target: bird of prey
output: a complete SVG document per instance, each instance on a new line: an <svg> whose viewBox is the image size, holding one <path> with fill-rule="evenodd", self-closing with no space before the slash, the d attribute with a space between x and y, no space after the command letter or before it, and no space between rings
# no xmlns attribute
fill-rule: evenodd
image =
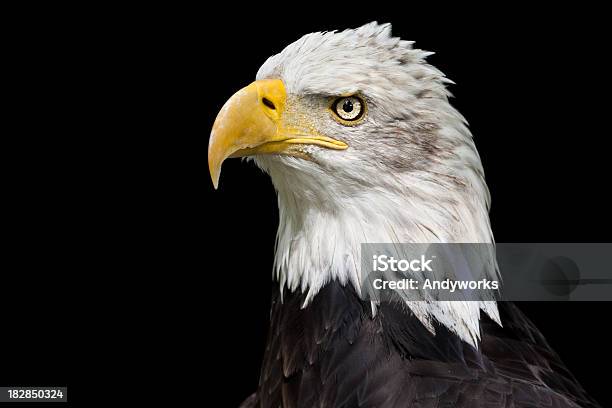
<svg viewBox="0 0 612 408"><path fill-rule="evenodd" d="M532 323L510 302L478 301L453 302L441 301L374 304L362 297L359 264L361 242L422 243L493 243L488 213L490 200L479 155L463 117L451 106L446 85L451 81L425 60L429 53L413 47L413 43L392 36L390 25L373 22L353 30L309 33L263 63L254 81L231 97L219 112L210 135L208 158L213 184L217 188L222 162L229 157L247 157L270 176L278 196L279 220L273 275L276 284L272 294L271 323L257 391L242 404L248 407L597 407Z"/></svg>

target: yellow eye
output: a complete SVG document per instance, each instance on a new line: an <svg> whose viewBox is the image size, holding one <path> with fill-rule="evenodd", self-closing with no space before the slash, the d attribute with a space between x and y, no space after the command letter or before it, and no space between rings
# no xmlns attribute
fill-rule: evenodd
<svg viewBox="0 0 612 408"><path fill-rule="evenodd" d="M365 104L362 99L355 96L348 97L343 97L339 98L333 103L332 108L333 112L341 119L345 121L355 121L361 118L363 115Z"/></svg>

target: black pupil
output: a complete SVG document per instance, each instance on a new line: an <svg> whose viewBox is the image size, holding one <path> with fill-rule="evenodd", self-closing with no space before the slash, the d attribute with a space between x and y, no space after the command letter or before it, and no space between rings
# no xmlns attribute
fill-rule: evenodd
<svg viewBox="0 0 612 408"><path fill-rule="evenodd" d="M347 99L348 100L345 100L342 106L342 109L346 112L348 113L352 111L353 109L353 105L352 101Z"/></svg>

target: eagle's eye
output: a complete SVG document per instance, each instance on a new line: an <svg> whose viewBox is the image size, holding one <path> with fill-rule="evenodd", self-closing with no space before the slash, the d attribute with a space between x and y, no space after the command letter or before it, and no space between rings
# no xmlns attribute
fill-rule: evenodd
<svg viewBox="0 0 612 408"><path fill-rule="evenodd" d="M363 100L358 97L354 96L350 96L348 97L342 97L335 100L332 106L332 110L338 117L341 121L352 122L356 121L362 117L364 112L365 104Z"/></svg>

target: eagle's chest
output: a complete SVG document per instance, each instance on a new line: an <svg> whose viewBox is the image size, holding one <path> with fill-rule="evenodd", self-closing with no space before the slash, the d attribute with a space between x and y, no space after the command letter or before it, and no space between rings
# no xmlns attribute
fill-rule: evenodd
<svg viewBox="0 0 612 408"><path fill-rule="evenodd" d="M280 292L276 289L272 299L271 324L257 393L245 403L250 407L379 407L534 407L547 406L570 407L593 407L598 406L585 393L531 323L511 304L501 304L503 329L491 320L483 319L482 340L479 351L462 341L443 326L436 325L436 336L432 335L409 311L392 304L382 304L373 318L368 304L360 300L350 285L345 286L333 281L323 288L307 307L302 308L305 295L285 291L284 302L280 302Z"/></svg>
<svg viewBox="0 0 612 408"><path fill-rule="evenodd" d="M476 378L483 370L481 356L447 332L434 336L424 328L416 318L410 318L409 311L389 305L380 307L376 316L372 318L369 304L360 299L350 285L344 287L337 283L331 283L324 288L306 308L301 308L305 296L286 292L282 303L277 293L273 299L270 333L262 368L258 393L262 406L277 406L281 402L283 407L360 406L366 401L368 406L392 406L396 398L416 398L416 393L427 393L418 398L439 398L442 393L447 393L458 378ZM440 375L450 381L433 381L430 377ZM470 361L471 369L466 362L466 357Z"/></svg>

